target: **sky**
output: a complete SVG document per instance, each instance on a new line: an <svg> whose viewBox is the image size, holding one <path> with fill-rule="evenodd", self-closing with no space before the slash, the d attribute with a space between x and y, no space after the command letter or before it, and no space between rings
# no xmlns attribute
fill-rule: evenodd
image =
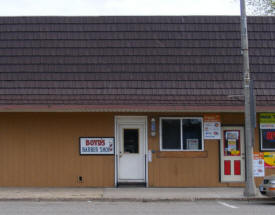
<svg viewBox="0 0 275 215"><path fill-rule="evenodd" d="M26 16L30 15L41 16L48 15L63 16L72 16L87 15L92 16L115 15L239 15L240 11L239 0L0 0L0 16Z"/></svg>

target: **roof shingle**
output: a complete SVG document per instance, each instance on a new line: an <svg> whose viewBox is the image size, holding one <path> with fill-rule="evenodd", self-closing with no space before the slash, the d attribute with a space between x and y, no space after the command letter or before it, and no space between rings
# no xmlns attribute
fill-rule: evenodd
<svg viewBox="0 0 275 215"><path fill-rule="evenodd" d="M222 16L165 16L113 17L0 17L0 108L12 105L100 105L107 107L116 105L134 107L138 105L171 107L206 106L243 106L243 99L232 98L231 95L242 95L242 58L240 50L240 22L239 17ZM257 106L275 106L275 17L248 17L248 23L250 55L250 63L252 76L255 80L255 92L257 96Z"/></svg>

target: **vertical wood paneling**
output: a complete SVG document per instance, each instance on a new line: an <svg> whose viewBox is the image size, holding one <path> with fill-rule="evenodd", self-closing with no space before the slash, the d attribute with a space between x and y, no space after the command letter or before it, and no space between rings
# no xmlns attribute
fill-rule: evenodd
<svg viewBox="0 0 275 215"><path fill-rule="evenodd" d="M0 186L75 186L108 187L114 186L114 170L115 160L114 156L79 156L79 137L83 136L106 137L114 137L114 116L122 114L106 113L0 113ZM157 130L155 138L150 136L150 114L148 120L148 141L149 149L154 150L152 162L149 163L149 186L154 187L204 187L235 186L244 186L240 183L219 183L219 140L205 140L205 149L207 152L207 157L158 157L157 153L159 150L159 116L201 116L204 114L160 114L154 113L153 115L157 120ZM221 116L223 125L243 125L243 118L242 114L227 114L223 113ZM255 134L255 145L254 150L259 152L259 128L257 128ZM266 169L266 175L275 174L275 169ZM82 176L84 181L81 184L78 180L78 176ZM256 178L257 186L262 180L262 178ZM125 113L124 115L145 115L143 114L129 114Z"/></svg>
<svg viewBox="0 0 275 215"><path fill-rule="evenodd" d="M0 186L87 186L110 187L114 185L114 156L79 156L79 137L83 136L100 137L114 137L114 114L86 113L0 113L0 162L0 170L1 174L0 179ZM84 182L79 184L78 180L78 176L83 176Z"/></svg>
<svg viewBox="0 0 275 215"><path fill-rule="evenodd" d="M151 186L160 187L211 187L228 186L231 184L225 183L219 183L219 174L220 168L219 164L220 160L219 155L219 140L205 140L205 149L209 155L206 157L197 157L193 158L183 157L160 157L154 156L154 161L150 164L150 168L149 177ZM222 124L227 125L243 125L243 118L242 114L221 114ZM157 131L159 131L159 124L158 120L160 116L203 116L203 113L198 113L194 114L190 113L186 114L177 114L162 113L158 114L154 114L157 115ZM149 148L159 151L159 137L149 138ZM242 186L244 184L238 184L238 186Z"/></svg>

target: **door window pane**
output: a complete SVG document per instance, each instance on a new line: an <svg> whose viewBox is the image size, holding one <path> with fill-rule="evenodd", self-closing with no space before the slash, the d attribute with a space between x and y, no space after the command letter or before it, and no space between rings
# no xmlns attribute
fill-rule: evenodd
<svg viewBox="0 0 275 215"><path fill-rule="evenodd" d="M183 119L182 122L182 130L183 148L185 150L202 150L202 121L199 119Z"/></svg>
<svg viewBox="0 0 275 215"><path fill-rule="evenodd" d="M240 131L234 130L225 130L223 135L224 147L224 155L227 156L240 156L241 151L240 148Z"/></svg>
<svg viewBox="0 0 275 215"><path fill-rule="evenodd" d="M178 119L163 119L162 122L162 149L181 149L181 145L180 130L180 120Z"/></svg>
<svg viewBox="0 0 275 215"><path fill-rule="evenodd" d="M124 129L124 153L139 153L139 130L137 129Z"/></svg>

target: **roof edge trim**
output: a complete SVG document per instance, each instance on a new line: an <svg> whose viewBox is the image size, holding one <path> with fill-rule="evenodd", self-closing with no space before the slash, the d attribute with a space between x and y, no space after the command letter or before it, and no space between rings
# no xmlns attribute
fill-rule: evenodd
<svg viewBox="0 0 275 215"><path fill-rule="evenodd" d="M54 105L7 105L3 106L0 106L0 112L244 112L244 106L120 106L116 105L110 106L96 105L98 106L86 105ZM275 112L275 106L257 106L257 112Z"/></svg>

